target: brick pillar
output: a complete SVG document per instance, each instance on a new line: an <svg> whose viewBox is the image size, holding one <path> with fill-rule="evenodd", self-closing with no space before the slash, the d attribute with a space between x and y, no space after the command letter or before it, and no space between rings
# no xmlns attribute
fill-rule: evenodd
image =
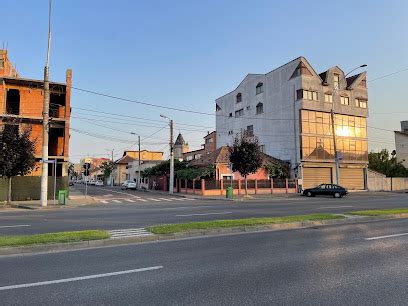
<svg viewBox="0 0 408 306"><path fill-rule="evenodd" d="M273 178L270 178L271 186L271 194L273 194Z"/></svg>
<svg viewBox="0 0 408 306"><path fill-rule="evenodd" d="M295 182L296 193L300 192L299 191L298 179L296 177Z"/></svg>
<svg viewBox="0 0 408 306"><path fill-rule="evenodd" d="M288 193L288 180L286 177L285 181L286 193Z"/></svg>
<svg viewBox="0 0 408 306"><path fill-rule="evenodd" d="M220 182L220 194L223 195L223 179L221 179Z"/></svg>
<svg viewBox="0 0 408 306"><path fill-rule="evenodd" d="M256 178L255 180L255 194L259 193L258 192L258 182Z"/></svg>
<svg viewBox="0 0 408 306"><path fill-rule="evenodd" d="M203 196L205 192L205 180L203 179L201 179L201 190Z"/></svg>
<svg viewBox="0 0 408 306"><path fill-rule="evenodd" d="M238 179L238 195L242 194L241 193L241 179Z"/></svg>

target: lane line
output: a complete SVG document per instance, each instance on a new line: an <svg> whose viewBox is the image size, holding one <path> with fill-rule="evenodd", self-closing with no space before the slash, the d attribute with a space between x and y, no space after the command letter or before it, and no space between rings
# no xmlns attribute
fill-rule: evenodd
<svg viewBox="0 0 408 306"><path fill-rule="evenodd" d="M234 212L221 212L219 213L208 213L198 214L194 214L178 215L175 216L179 217L183 217L196 216L200 216L215 215L219 215L230 214Z"/></svg>
<svg viewBox="0 0 408 306"><path fill-rule="evenodd" d="M320 207L315 209L329 209L344 208L350 208L354 206L329 206L327 207Z"/></svg>
<svg viewBox="0 0 408 306"><path fill-rule="evenodd" d="M139 268L140 269L127 270L115 272L99 274L77 277L62 279L47 281L14 285L0 287L0 291L15 289L42 286L54 284L73 282L78 281L92 279L121 275L141 272L162 269L164 266L151 266L153 267Z"/></svg>
<svg viewBox="0 0 408 306"><path fill-rule="evenodd" d="M0 228L9 228L24 227L29 227L32 225L8 225L6 226L0 226Z"/></svg>
<svg viewBox="0 0 408 306"><path fill-rule="evenodd" d="M368 238L364 238L364 239L369 241L371 240L375 240L389 238L404 236L408 235L408 233L402 233L398 234L389 235L373 237Z"/></svg>

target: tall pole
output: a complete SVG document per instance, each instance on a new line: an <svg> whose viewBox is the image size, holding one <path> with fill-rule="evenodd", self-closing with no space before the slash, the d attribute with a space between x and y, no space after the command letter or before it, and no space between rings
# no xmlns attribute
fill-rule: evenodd
<svg viewBox="0 0 408 306"><path fill-rule="evenodd" d="M336 139L335 130L334 115L334 111L332 107L331 114L332 129L333 141L334 155L335 161L336 179L336 184L339 185L339 159L337 150Z"/></svg>
<svg viewBox="0 0 408 306"><path fill-rule="evenodd" d="M140 183L141 171L140 167L141 169L141 150L140 135L138 135L138 175L137 188L140 189Z"/></svg>
<svg viewBox="0 0 408 306"><path fill-rule="evenodd" d="M112 161L111 169L111 173L110 171L111 177L111 181L110 179L111 183L110 181L112 188L113 186L113 175L114 159L114 149L112 149L111 154L111 163Z"/></svg>
<svg viewBox="0 0 408 306"><path fill-rule="evenodd" d="M51 0L49 0L49 7L48 30L48 41L46 63L44 69L44 84L43 107L43 118L42 145L42 164L41 187L41 207L47 207L47 203L48 197L47 195L48 191L48 156L49 128L49 99L50 95L49 88L49 62L50 54L51 32Z"/></svg>
<svg viewBox="0 0 408 306"><path fill-rule="evenodd" d="M173 120L170 120L170 172L169 193L173 195L174 189L174 152L173 133Z"/></svg>

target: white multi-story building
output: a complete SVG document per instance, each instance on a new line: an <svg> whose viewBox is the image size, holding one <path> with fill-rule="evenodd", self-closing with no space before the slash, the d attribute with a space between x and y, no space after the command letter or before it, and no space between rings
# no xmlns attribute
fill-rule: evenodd
<svg viewBox="0 0 408 306"><path fill-rule="evenodd" d="M226 145L231 145L236 134L244 130L258 137L261 150L269 155L291 163L292 175L298 177L305 188L322 183L336 183L331 116L331 110L334 109L334 125L338 155L340 159L340 184L349 189L366 189L366 171L368 158L366 118L368 114L367 103L366 72L348 77L337 65L318 75L303 56L288 63L265 74L248 74L237 88L216 100L216 115L217 148Z"/></svg>
<svg viewBox="0 0 408 306"><path fill-rule="evenodd" d="M401 131L395 131L395 141L397 161L402 162L403 165L408 168L408 121L401 121Z"/></svg>

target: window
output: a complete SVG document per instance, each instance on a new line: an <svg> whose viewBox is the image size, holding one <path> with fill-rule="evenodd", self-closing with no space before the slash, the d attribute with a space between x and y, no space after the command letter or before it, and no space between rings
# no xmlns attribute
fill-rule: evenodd
<svg viewBox="0 0 408 306"><path fill-rule="evenodd" d="M195 154L194 157L194 159L198 159L201 158L202 155L200 154Z"/></svg>
<svg viewBox="0 0 408 306"><path fill-rule="evenodd" d="M256 114L260 114L263 113L263 103L259 102L256 106Z"/></svg>
<svg viewBox="0 0 408 306"><path fill-rule="evenodd" d="M257 84L256 87L256 94L264 93L263 92L263 83L261 82Z"/></svg>
<svg viewBox="0 0 408 306"><path fill-rule="evenodd" d="M4 59L0 59L0 68L4 68Z"/></svg>
<svg viewBox="0 0 408 306"><path fill-rule="evenodd" d="M248 136L252 136L254 135L253 130L253 125L249 125L249 127L248 125L246 131Z"/></svg>
<svg viewBox="0 0 408 306"><path fill-rule="evenodd" d="M334 74L333 77L333 85L335 89L339 89L339 81L340 77L339 74Z"/></svg>
<svg viewBox="0 0 408 306"><path fill-rule="evenodd" d="M325 102L330 103L332 103L333 102L333 98L332 94L327 94L326 92L325 97Z"/></svg>
<svg viewBox="0 0 408 306"><path fill-rule="evenodd" d="M300 99L309 100L318 101L318 95L317 91L305 90L299 89L301 90L297 90L297 97L298 101Z"/></svg>
<svg viewBox="0 0 408 306"><path fill-rule="evenodd" d="M229 113L229 117L232 117L232 113Z"/></svg>
<svg viewBox="0 0 408 306"><path fill-rule="evenodd" d="M242 94L240 93L239 92L236 96L236 103L242 102Z"/></svg>
<svg viewBox="0 0 408 306"><path fill-rule="evenodd" d="M261 152L263 152L264 154L265 150L265 145L260 145L259 147Z"/></svg>
<svg viewBox="0 0 408 306"><path fill-rule="evenodd" d="M208 143L213 143L214 141L214 139L213 138L209 138L208 141Z"/></svg>
<svg viewBox="0 0 408 306"><path fill-rule="evenodd" d="M250 110L250 106L248 106L247 105L246 110Z"/></svg>
<svg viewBox="0 0 408 306"><path fill-rule="evenodd" d="M242 109L235 111L235 117L240 117L244 115L244 110Z"/></svg>
<svg viewBox="0 0 408 306"><path fill-rule="evenodd" d="M228 135L232 135L233 133L233 131L231 129L229 132L228 130Z"/></svg>
<svg viewBox="0 0 408 306"><path fill-rule="evenodd" d="M217 103L216 105L216 112L220 111L221 109L221 108Z"/></svg>
<svg viewBox="0 0 408 306"><path fill-rule="evenodd" d="M193 158L193 156L192 155L188 155L186 158L187 161L191 161Z"/></svg>
<svg viewBox="0 0 408 306"><path fill-rule="evenodd" d="M356 107L363 108L367 108L367 100L363 99L357 99L356 97L355 102Z"/></svg>
<svg viewBox="0 0 408 306"><path fill-rule="evenodd" d="M341 96L340 99L341 104L344 105L349 105L349 97Z"/></svg>

